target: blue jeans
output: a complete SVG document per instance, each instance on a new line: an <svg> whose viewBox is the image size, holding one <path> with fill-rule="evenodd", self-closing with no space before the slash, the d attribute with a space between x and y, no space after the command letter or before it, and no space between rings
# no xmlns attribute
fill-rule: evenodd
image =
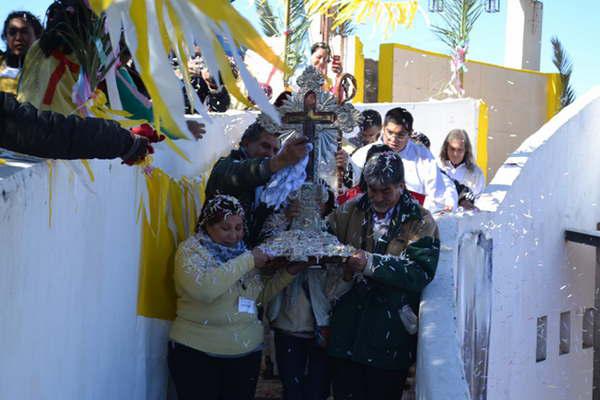
<svg viewBox="0 0 600 400"><path fill-rule="evenodd" d="M331 379L330 377L329 360L325 349L317 346L314 339L299 338L275 330L275 341L276 359L280 378L283 385L283 400L325 400L329 396Z"/></svg>

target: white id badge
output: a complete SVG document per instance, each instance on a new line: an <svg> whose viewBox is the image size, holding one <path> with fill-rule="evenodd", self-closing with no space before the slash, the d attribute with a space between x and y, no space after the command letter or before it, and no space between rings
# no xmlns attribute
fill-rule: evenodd
<svg viewBox="0 0 600 400"><path fill-rule="evenodd" d="M257 313L256 304L254 300L243 297L240 296L238 302L238 312L243 313L255 314Z"/></svg>

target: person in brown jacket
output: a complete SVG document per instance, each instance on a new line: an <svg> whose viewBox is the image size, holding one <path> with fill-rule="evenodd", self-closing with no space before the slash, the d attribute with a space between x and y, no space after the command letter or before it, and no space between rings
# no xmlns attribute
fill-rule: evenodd
<svg viewBox="0 0 600 400"><path fill-rule="evenodd" d="M405 187L402 160L397 152L387 152L371 158L363 170L368 192L351 200L331 214L329 220L330 228L340 241L358 249L345 264L345 280L353 280L353 286L335 305L331 319L331 334L328 350L333 366L333 391L335 400L400 399L408 369L416 359L417 321L421 292L434 277L439 255L438 228L429 211L420 206L409 194Z"/></svg>

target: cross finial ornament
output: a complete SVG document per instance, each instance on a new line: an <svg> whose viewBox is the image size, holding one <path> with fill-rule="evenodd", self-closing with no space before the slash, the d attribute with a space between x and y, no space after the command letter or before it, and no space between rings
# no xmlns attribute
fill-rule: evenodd
<svg viewBox="0 0 600 400"><path fill-rule="evenodd" d="M307 179L298 190L289 194L289 198L295 198L300 206L299 215L293 219L290 229L269 240L262 245L266 252L276 257L282 256L290 260L304 260L316 264L325 263L328 258L343 258L352 255L352 248L342 245L336 237L326 232L321 214L321 205L327 201L328 196L326 184L335 188L335 183L327 179L336 176L335 155L338 140L342 132L349 132L357 125L361 118L360 113L349 103L340 104L334 95L322 89L324 78L314 67L309 66L297 80L299 90L286 99L279 108L282 118L282 122L280 138L284 141L295 136L302 135L314 145L307 166Z"/></svg>
<svg viewBox="0 0 600 400"><path fill-rule="evenodd" d="M336 142L343 132L350 132L359 124L361 117L360 112L349 103L339 104L337 98L331 93L322 90L324 78L320 72L313 66L308 66L297 80L299 90L286 100L280 108L282 115L283 129L288 131L301 132L313 145L313 150L310 155L307 170L307 180L313 180L318 174L318 160L314 154L321 154L321 141L318 136L323 132L337 137L327 143ZM320 160L329 162L334 160Z"/></svg>
<svg viewBox="0 0 600 400"><path fill-rule="evenodd" d="M304 95L303 104L304 104L303 111L297 112L289 112L283 115L282 121L286 124L301 124L303 134L307 139L309 141L314 144L315 140L316 126L320 124L325 125L329 124L330 125L336 121L336 113L329 111L321 112L317 111L317 98L315 92L311 90ZM315 174L314 151L311 151L309 155L309 160L307 166L307 179L313 181Z"/></svg>
<svg viewBox="0 0 600 400"><path fill-rule="evenodd" d="M350 132L359 122L361 118L360 112L349 103L339 104L337 98L331 93L327 92L322 89L324 78L316 68L309 66L298 79L299 90L286 100L280 108L282 115L283 129L286 133L282 135L283 140L293 135L301 134L314 146L309 155L306 172L307 179L298 194L301 205L300 217L291 225L299 229L320 231L320 203L326 191L321 181L326 181L330 187L335 187L337 172L335 165L335 153L343 131Z"/></svg>

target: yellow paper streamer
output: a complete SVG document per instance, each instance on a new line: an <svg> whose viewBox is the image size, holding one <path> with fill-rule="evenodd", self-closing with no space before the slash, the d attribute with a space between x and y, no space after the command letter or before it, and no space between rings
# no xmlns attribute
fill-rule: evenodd
<svg viewBox="0 0 600 400"><path fill-rule="evenodd" d="M352 21L358 24L365 23L368 18L374 19L377 26L383 26L386 34L396 29L400 26L411 27L418 10L418 0L398 1L368 0L311 0L308 4L308 10L310 14L318 13L327 15L334 20L333 28L337 27L347 21Z"/></svg>
<svg viewBox="0 0 600 400"><path fill-rule="evenodd" d="M181 130L172 117L170 112L164 101L160 95L155 79L151 72L150 57L150 50L148 40L147 10L145 0L132 0L130 10L131 19L135 27L135 32L138 45L136 51L137 61L139 61L138 70L147 89L152 99L152 105L155 118L155 130L160 131L161 124L164 124L165 128L179 138L187 138L187 135ZM165 23L160 20L159 23Z"/></svg>
<svg viewBox="0 0 600 400"><path fill-rule="evenodd" d="M140 204L140 211L143 215L142 222L142 245L140 263L140 276L138 300L138 314L146 317L170 320L175 317L176 301L173 278L173 267L174 257L178 244L192 234L195 227L196 216L201 202L194 198L194 194L204 190L204 182L193 182L186 178L175 180L159 169L154 169L150 175L146 177L146 184L148 195L148 205Z"/></svg>
<svg viewBox="0 0 600 400"><path fill-rule="evenodd" d="M479 107L478 120L477 139L476 158L477 165L481 168L486 179L488 175L488 151L487 147L488 139L488 105L483 100L479 100L478 103Z"/></svg>
<svg viewBox="0 0 600 400"><path fill-rule="evenodd" d="M93 11L98 15L109 8L113 2L113 0L88 0L88 2Z"/></svg>
<svg viewBox="0 0 600 400"><path fill-rule="evenodd" d="M81 161L87 172L89 176L91 182L93 182L95 181L95 177L93 172L91 168L88 160L83 159Z"/></svg>
<svg viewBox="0 0 600 400"><path fill-rule="evenodd" d="M226 24L232 32L232 35L238 43L254 51L271 64L278 69L289 72L289 68L273 51L248 21L243 17L227 2L199 0L190 0L191 3L207 16L219 25Z"/></svg>

